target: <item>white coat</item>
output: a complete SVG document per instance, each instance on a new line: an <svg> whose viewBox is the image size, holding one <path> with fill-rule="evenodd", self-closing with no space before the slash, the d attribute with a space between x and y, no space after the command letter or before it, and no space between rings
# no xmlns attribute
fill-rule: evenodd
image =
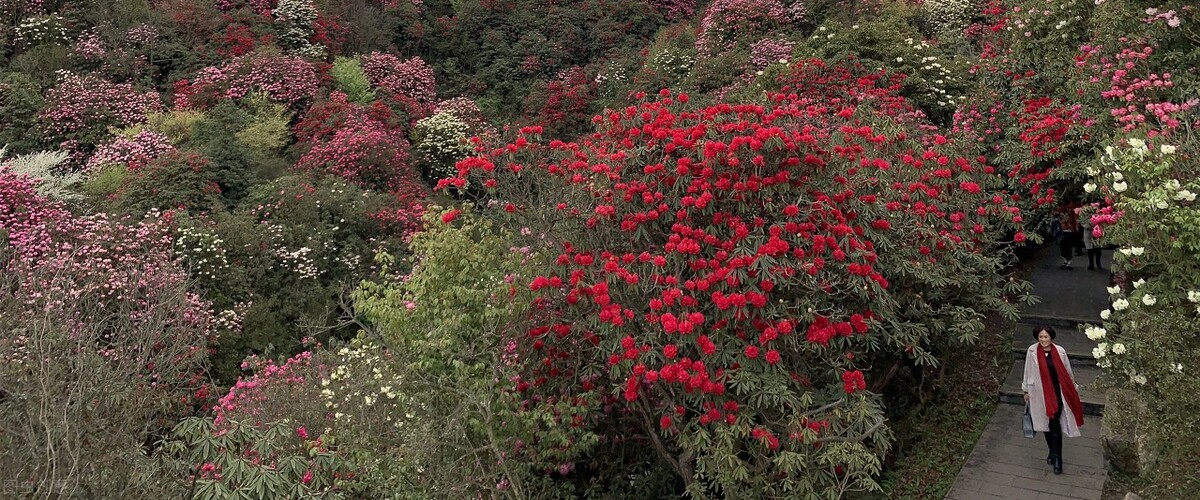
<svg viewBox="0 0 1200 500"><path fill-rule="evenodd" d="M1022 386L1022 390L1030 395L1029 401L1030 411L1035 431L1046 433L1049 429L1049 418L1046 413L1045 393L1043 389L1037 357L1041 350L1039 343L1035 343L1027 349ZM1065 401L1060 401L1061 412L1060 419L1062 434L1067 437L1079 437L1081 434L1072 411ZM1075 379L1066 351L1062 346L1054 345L1057 352L1073 384ZM1074 384L1078 392L1078 383ZM1064 382L1060 377L1060 383Z"/></svg>

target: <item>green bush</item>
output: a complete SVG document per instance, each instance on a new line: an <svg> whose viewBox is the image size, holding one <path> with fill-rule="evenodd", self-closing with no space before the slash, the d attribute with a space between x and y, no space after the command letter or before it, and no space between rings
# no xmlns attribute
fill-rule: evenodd
<svg viewBox="0 0 1200 500"><path fill-rule="evenodd" d="M346 94L348 101L367 105L375 99L375 94L368 80L363 72L360 62L357 58L345 57L339 57L334 60L330 73L334 88Z"/></svg>

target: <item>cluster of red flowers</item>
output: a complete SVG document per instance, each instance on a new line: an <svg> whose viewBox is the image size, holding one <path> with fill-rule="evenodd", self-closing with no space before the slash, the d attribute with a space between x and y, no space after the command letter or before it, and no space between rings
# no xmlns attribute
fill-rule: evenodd
<svg viewBox="0 0 1200 500"><path fill-rule="evenodd" d="M531 364L519 390L549 390L557 381L577 379L592 388L595 361L622 375L613 380L628 403L643 400L673 414L659 420L663 429L689 415L702 424L738 422L742 397L729 390L734 380L753 374L805 392L828 366L844 371L844 393L854 394L866 388L863 372L852 369L854 354L869 333L892 334L876 327L894 317L897 294L916 294L910 286L896 292L891 281L911 279L881 261L880 247L889 249L888 264L934 265L980 251L978 244L1020 224L1020 212L990 188L998 179L982 158L964 158L948 138L927 132L918 112L896 95L900 82L881 74L809 61L797 64L769 106L721 104L693 110L686 95L663 91L657 99L595 117L598 131L583 143L539 142L534 129L524 129L515 141L459 164L460 177L443 181L441 187L480 185L493 190L514 226L545 230L536 220L559 220L550 236L551 268L528 278L537 315L545 320L528 331ZM525 198L529 193L507 188L534 183L547 199ZM875 127L881 118L891 126Z"/></svg>

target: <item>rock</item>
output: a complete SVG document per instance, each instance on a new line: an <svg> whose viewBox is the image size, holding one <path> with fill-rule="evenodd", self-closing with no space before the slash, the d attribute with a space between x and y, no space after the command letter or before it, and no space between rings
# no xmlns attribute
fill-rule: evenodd
<svg viewBox="0 0 1200 500"><path fill-rule="evenodd" d="M1145 408L1138 400L1135 392L1124 390L1110 389L1107 393L1101 442L1107 461L1113 469L1132 475L1140 475L1149 471L1156 461L1155 447L1150 442L1147 434L1138 424L1144 420Z"/></svg>
<svg viewBox="0 0 1200 500"><path fill-rule="evenodd" d="M1137 494L1132 492L1128 492L1124 498L1124 500L1142 500L1141 496Z"/></svg>

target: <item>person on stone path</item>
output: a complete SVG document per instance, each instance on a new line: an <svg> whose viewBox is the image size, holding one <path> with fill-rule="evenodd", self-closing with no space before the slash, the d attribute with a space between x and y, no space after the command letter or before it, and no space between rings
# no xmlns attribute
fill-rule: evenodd
<svg viewBox="0 0 1200 500"><path fill-rule="evenodd" d="M1083 245L1086 250L1088 258L1088 270L1098 269L1099 270L1105 270L1101 265L1102 249L1096 242L1092 234L1093 226L1089 217L1084 217L1080 219L1081 223L1081 233Z"/></svg>
<svg viewBox="0 0 1200 500"><path fill-rule="evenodd" d="M1052 466L1055 474L1061 474L1063 469L1062 436L1077 437L1081 435L1079 428L1084 425L1082 405L1069 360L1065 349L1053 343L1057 335L1051 326L1039 325L1034 328L1033 335L1037 342L1028 348L1025 362L1022 388L1033 422L1035 431L1044 433L1049 451L1046 463Z"/></svg>
<svg viewBox="0 0 1200 500"><path fill-rule="evenodd" d="M1076 245L1076 241L1079 237L1079 228L1078 219L1073 209L1067 208L1061 212L1058 219L1061 227L1061 236L1056 235L1056 240L1059 246L1063 262L1059 268L1072 271L1072 251Z"/></svg>

